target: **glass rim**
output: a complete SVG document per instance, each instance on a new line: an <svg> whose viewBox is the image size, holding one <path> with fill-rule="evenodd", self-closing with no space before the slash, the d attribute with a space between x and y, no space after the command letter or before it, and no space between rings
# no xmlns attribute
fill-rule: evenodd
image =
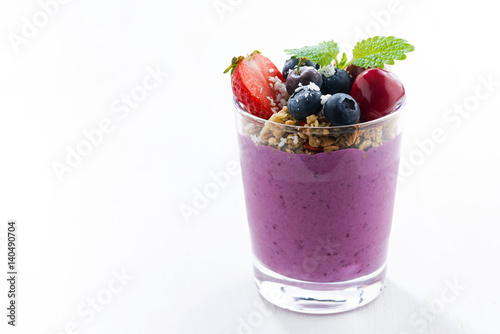
<svg viewBox="0 0 500 334"><path fill-rule="evenodd" d="M387 115L371 121L359 123L348 125L339 126L321 127L316 129L325 129L329 131L350 131L374 127L388 122L394 118L398 117L402 112L400 111L406 103L406 95L401 102L393 108L393 110ZM306 127L302 125L289 125L275 122L261 118L252 114L245 109L242 103L238 101L236 97L233 94L233 103L236 110L241 116L249 119L256 123L260 124L263 128L267 122L268 123L282 127L284 127L294 131L298 131L303 129Z"/></svg>

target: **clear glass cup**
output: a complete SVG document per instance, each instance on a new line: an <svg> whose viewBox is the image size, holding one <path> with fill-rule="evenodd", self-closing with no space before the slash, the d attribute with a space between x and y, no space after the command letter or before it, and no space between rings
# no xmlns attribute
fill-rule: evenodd
<svg viewBox="0 0 500 334"><path fill-rule="evenodd" d="M379 295L385 278L386 258L394 204L400 153L401 129L401 104L390 114L377 120L349 126L327 127L315 127L315 123L300 126L284 124L279 115L268 121L250 115L234 97L241 164L248 220L254 256L255 278L259 292L266 300L282 308L304 313L325 314L347 311L367 304Z"/></svg>

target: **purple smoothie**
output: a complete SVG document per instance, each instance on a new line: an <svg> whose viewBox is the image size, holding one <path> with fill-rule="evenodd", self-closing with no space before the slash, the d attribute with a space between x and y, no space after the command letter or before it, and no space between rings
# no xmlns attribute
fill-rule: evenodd
<svg viewBox="0 0 500 334"><path fill-rule="evenodd" d="M386 256L392 218L399 161L400 135L378 147L371 149L367 152L357 149L346 149L309 156L305 154L291 154L266 146L257 146L251 139L239 135L242 173L245 191L247 212L254 254L264 266L282 275L299 280L318 282L340 282L360 277L372 273L384 265Z"/></svg>

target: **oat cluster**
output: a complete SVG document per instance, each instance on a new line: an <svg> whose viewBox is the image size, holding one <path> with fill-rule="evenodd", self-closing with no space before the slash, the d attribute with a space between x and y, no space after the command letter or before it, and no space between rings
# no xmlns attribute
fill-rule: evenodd
<svg viewBox="0 0 500 334"><path fill-rule="evenodd" d="M366 129L361 129L361 124L353 125L354 130L341 132L332 130L326 128L332 126L321 113L319 116L313 115L307 117L306 122L300 122L293 118L285 105L279 112L272 115L268 122L265 123L264 127L250 122L244 125L244 134L252 139L257 145L270 146L274 148L288 153L303 154L307 154L311 155L323 152L329 152L349 148L356 148L366 152L373 147L377 147L390 140L396 136L395 119L390 122L374 127ZM284 125L292 125L300 127L292 129Z"/></svg>

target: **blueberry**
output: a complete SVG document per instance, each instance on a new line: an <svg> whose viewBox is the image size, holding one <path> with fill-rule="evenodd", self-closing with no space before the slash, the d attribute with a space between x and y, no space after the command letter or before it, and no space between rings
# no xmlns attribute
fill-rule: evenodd
<svg viewBox="0 0 500 334"><path fill-rule="evenodd" d="M342 93L337 93L329 98L325 104L324 108L324 112L325 116L330 123L334 125L349 125L358 122L360 115L360 109L356 101L349 95Z"/></svg>
<svg viewBox="0 0 500 334"><path fill-rule="evenodd" d="M312 88L308 86L304 86L298 88L291 96L288 101L287 105L291 115L298 120L305 120L309 116L313 114L318 114L322 110L321 97L322 95L320 91Z"/></svg>
<svg viewBox="0 0 500 334"><path fill-rule="evenodd" d="M326 73L322 73L323 85L321 86L321 90L324 95L329 94L333 95L337 93L341 93L350 94L351 89L352 85L352 80L348 72L342 69L335 69L335 74L329 76L328 77Z"/></svg>
<svg viewBox="0 0 500 334"><path fill-rule="evenodd" d="M294 58L292 58L287 60L286 61L282 70L282 74L285 80L287 79L288 75L290 70L294 69L297 65L298 63L298 59Z"/></svg>
<svg viewBox="0 0 500 334"><path fill-rule="evenodd" d="M296 58L289 58L285 63L282 72L282 74L285 80L287 79L290 70L291 70L297 67L298 63L298 59ZM314 67L318 70L320 66L317 64L309 60L307 60L304 65L305 66L309 66Z"/></svg>
<svg viewBox="0 0 500 334"><path fill-rule="evenodd" d="M301 86L306 86L313 82L319 89L322 85L323 80L320 73L314 67L306 66L301 66L298 75L296 69L292 70L289 75L286 81L286 87L288 94L292 95L297 88Z"/></svg>

